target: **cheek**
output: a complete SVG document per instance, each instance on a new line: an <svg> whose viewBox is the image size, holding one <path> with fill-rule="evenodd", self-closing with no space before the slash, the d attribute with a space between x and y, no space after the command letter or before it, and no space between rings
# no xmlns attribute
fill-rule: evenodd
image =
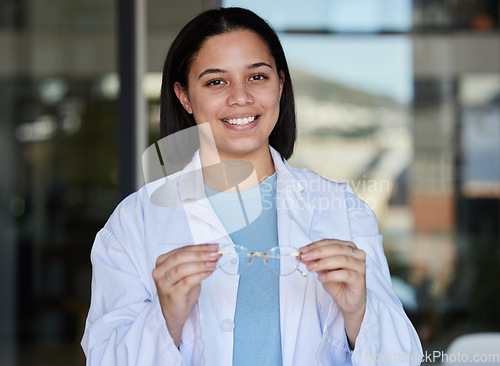
<svg viewBox="0 0 500 366"><path fill-rule="evenodd" d="M268 108L270 108L274 107L279 108L281 91L280 92L279 84L274 87L267 89L265 93L265 98Z"/></svg>
<svg viewBox="0 0 500 366"><path fill-rule="evenodd" d="M214 109L211 107L211 103L209 100L205 100L201 99L197 98L199 99L193 99L191 102L191 106L193 110L193 114L194 118L195 119L197 124L208 122L212 117L213 119L213 113L210 112Z"/></svg>
<svg viewBox="0 0 500 366"><path fill-rule="evenodd" d="M280 103L279 96L273 93L274 94L269 95L267 101L267 106L266 104L267 109L271 111L276 114L276 118L279 113L280 109Z"/></svg>
<svg viewBox="0 0 500 366"><path fill-rule="evenodd" d="M198 97L192 99L191 105L193 110L193 114L195 119L197 123L203 123L208 122L212 120L217 116L217 111L221 110L221 102L216 98Z"/></svg>

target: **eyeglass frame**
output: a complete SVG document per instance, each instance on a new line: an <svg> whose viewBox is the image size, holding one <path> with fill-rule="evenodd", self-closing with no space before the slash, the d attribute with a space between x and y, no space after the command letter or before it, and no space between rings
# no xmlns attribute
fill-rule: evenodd
<svg viewBox="0 0 500 366"><path fill-rule="evenodd" d="M294 270L289 273L284 274L278 273L271 269L268 263L267 258L272 257L281 259L281 256L274 256L269 254L272 250L285 248L289 248L295 251L282 257L290 256L291 257L300 257L301 253L297 248L290 246L276 246L269 249L267 253L256 251L258 252L251 252L247 247L237 244L230 244L222 246L217 253L222 256L226 254L237 254L237 259L249 257L249 261L246 269L240 273L231 273L227 271L220 265L217 266L225 273L231 275L241 275L249 270L253 262L254 257L264 257L264 262L266 266L270 272L277 276L287 276L292 274L297 270L303 277L307 277L307 273L303 272L299 267L300 263L299 261L297 265ZM223 249L230 247L232 248L237 247L244 248L247 253L244 257L239 255L236 251L230 252L222 251Z"/></svg>

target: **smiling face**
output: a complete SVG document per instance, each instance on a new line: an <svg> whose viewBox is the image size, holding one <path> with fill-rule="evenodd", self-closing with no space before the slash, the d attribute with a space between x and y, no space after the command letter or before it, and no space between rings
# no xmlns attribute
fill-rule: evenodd
<svg viewBox="0 0 500 366"><path fill-rule="evenodd" d="M209 122L213 134L220 158L225 159L246 159L254 162L263 159L270 159L268 138L278 120L279 112L279 104L283 83L278 74L275 61L267 46L256 33L246 30L239 30L210 37L204 44L194 59L188 74L188 86L184 89L178 82L174 86L175 93L186 110L193 115L197 124Z"/></svg>

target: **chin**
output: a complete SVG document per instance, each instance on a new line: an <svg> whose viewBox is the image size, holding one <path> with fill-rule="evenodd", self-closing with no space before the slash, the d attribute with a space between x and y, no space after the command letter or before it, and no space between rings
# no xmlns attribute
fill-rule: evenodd
<svg viewBox="0 0 500 366"><path fill-rule="evenodd" d="M249 156L254 154L259 153L265 150L268 151L268 146L265 142L260 144L247 144L241 143L236 145L230 146L226 146L220 149L221 154L225 155L226 159L231 159L230 155L237 159L240 158L244 158L244 156Z"/></svg>

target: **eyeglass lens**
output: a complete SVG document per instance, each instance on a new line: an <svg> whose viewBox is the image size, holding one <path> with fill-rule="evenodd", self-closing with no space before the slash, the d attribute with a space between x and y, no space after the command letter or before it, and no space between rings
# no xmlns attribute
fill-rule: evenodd
<svg viewBox="0 0 500 366"><path fill-rule="evenodd" d="M271 248L267 254L257 253L252 253L245 247L238 245L231 245L220 248L219 253L222 255L218 262L219 268L225 272L232 275L238 275L247 271L252 263L255 256L263 256L267 267L276 275L288 275L296 271L300 263L298 260L299 253L296 248L284 246Z"/></svg>

